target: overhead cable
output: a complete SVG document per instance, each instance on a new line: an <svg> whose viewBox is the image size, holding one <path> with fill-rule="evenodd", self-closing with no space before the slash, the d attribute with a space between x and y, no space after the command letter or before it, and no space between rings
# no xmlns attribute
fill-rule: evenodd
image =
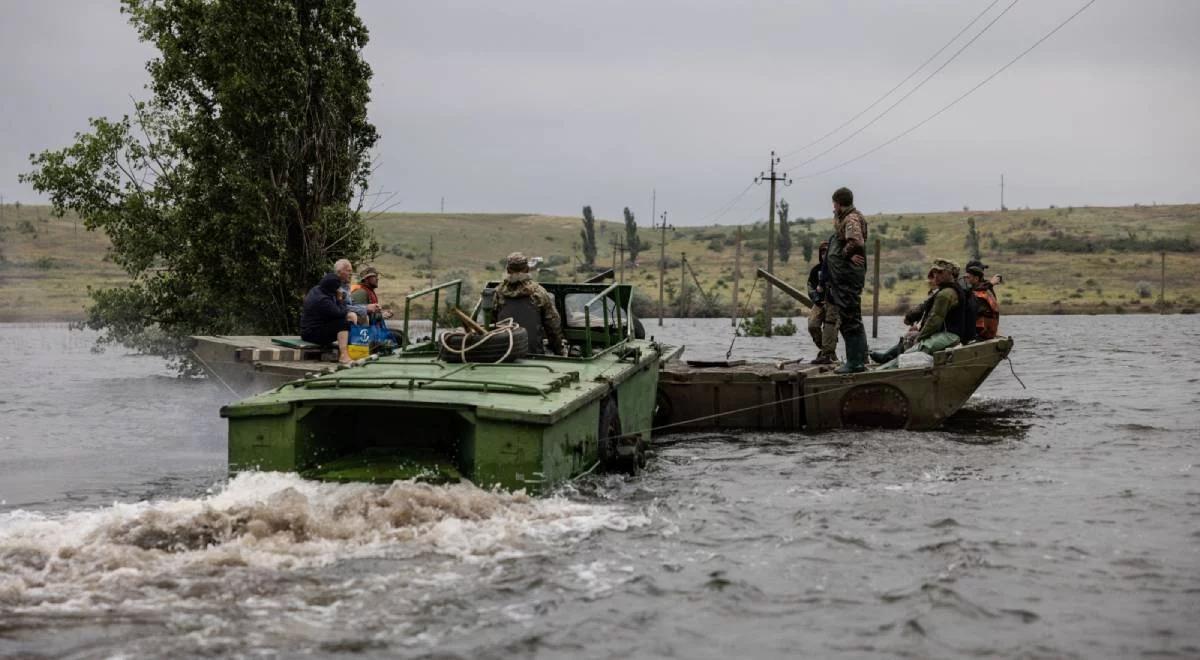
<svg viewBox="0 0 1200 660"><path fill-rule="evenodd" d="M855 121L877 105L905 84L935 59L999 2L999 0L994 0L989 4L957 33L931 56L923 62L898 83L852 117L820 137L794 150L781 155L785 159L804 151L828 138Z"/></svg>
<svg viewBox="0 0 1200 660"><path fill-rule="evenodd" d="M978 83L931 115L899 134L869 150L831 167L805 175L795 177L796 180L809 179L829 173L862 159L899 140L928 123L954 106L1017 62L1044 42L1094 4L1095 0L1089 0L1079 9L1015 57Z"/></svg>
<svg viewBox="0 0 1200 660"><path fill-rule="evenodd" d="M985 33L1009 11L1016 5L1019 0L1013 0L1010 4L994 18L980 31L962 46L941 65L892 104L865 124L823 151L794 166L795 167L802 167L818 159L844 144L877 122L910 97L934 77L943 70Z"/></svg>

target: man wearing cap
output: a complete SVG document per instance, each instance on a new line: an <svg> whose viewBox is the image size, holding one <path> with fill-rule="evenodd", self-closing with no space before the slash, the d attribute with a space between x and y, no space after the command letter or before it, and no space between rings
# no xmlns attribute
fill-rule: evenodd
<svg viewBox="0 0 1200 660"><path fill-rule="evenodd" d="M998 301L993 289L993 283L985 277L985 270L987 266L976 260L967 263L965 279L966 288L977 300L976 311L975 336L976 340L985 340L995 338L998 333L999 311Z"/></svg>
<svg viewBox="0 0 1200 660"><path fill-rule="evenodd" d="M932 264L929 273L938 290L924 305L926 310L914 345L904 353L922 352L932 354L971 339L974 334L974 320L968 318L967 292L960 287L956 281L959 273L959 267L949 260L937 259ZM896 368L899 360L893 360L880 368Z"/></svg>
<svg viewBox="0 0 1200 660"><path fill-rule="evenodd" d="M825 306L823 302L828 279L827 256L829 245L827 240L818 245L818 262L810 271L808 279L808 294L814 304L808 317L808 331L819 351L818 356L812 360L811 364L833 364L836 360L836 354L838 326L835 321L826 325Z"/></svg>
<svg viewBox="0 0 1200 660"><path fill-rule="evenodd" d="M379 272L373 265L364 265L358 273L358 283L351 287L350 296L350 302L355 305L359 305L365 308L373 304L375 311L370 313L370 322L374 323L392 317L391 311L383 310L377 294L379 279Z"/></svg>
<svg viewBox="0 0 1200 660"><path fill-rule="evenodd" d="M866 244L868 229L866 220L854 206L852 191L844 187L833 192L834 231L826 259L829 275L829 285L824 297L825 316L824 326L839 326L846 345L846 362L835 371L842 374L865 371L868 346L861 313L861 296L866 276Z"/></svg>
<svg viewBox="0 0 1200 660"><path fill-rule="evenodd" d="M527 258L523 253L515 252L506 258L506 274L502 283L496 290L494 321L510 318L529 333L530 354L543 354L542 339L546 340L550 352L556 355L562 355L563 349L561 318L549 293L532 279Z"/></svg>

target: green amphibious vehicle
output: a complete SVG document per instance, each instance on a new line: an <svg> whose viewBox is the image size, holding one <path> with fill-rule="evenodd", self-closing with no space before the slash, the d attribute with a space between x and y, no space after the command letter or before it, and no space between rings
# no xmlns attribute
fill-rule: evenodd
<svg viewBox="0 0 1200 660"><path fill-rule="evenodd" d="M619 284L546 284L563 319L563 333L570 349L567 356L531 355L514 360L509 350L522 339L502 330L493 334L496 362L466 362L438 332L436 314L429 341L408 344L409 312L415 299L430 296L437 311L442 295L453 295L456 304L462 287L457 280L406 297L404 345L391 356L372 356L348 368L296 380L222 408L221 415L229 419L229 460L231 472L250 470L290 471L320 480L389 482L414 478L438 482L467 479L480 486L537 491L593 470L635 472L643 465L653 419L660 366L673 351L641 336L640 326L631 315L632 287ZM480 319L488 301L486 295L469 318Z"/></svg>

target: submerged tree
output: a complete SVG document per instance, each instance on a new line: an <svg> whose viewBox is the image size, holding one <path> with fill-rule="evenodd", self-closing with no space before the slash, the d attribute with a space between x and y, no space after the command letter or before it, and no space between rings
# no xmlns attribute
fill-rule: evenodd
<svg viewBox="0 0 1200 660"><path fill-rule="evenodd" d="M50 198L56 213L77 212L89 230L103 230L112 242L112 259L132 277L129 286L95 290L87 325L105 331L105 339L147 348L153 335L177 338L190 334L295 333L301 297L338 258L359 258L376 250L360 213L370 170L369 152L378 137L366 114L371 70L361 55L369 37L352 0L123 0L121 9L142 38L160 51L148 64L150 100L134 103L133 114L116 121L93 117L90 132L78 134L72 146L31 156L33 171L21 177Z"/></svg>
<svg viewBox="0 0 1200 660"><path fill-rule="evenodd" d="M642 249L643 245L640 239L634 215L628 207L624 207L624 214L625 231L626 237L625 241L629 256L629 262L636 262L638 255Z"/></svg>
<svg viewBox="0 0 1200 660"><path fill-rule="evenodd" d="M792 243L788 218L789 210L789 206L786 200L781 199L778 205L779 233L777 244L777 251L781 262L786 264L789 260Z"/></svg>
<svg viewBox="0 0 1200 660"><path fill-rule="evenodd" d="M582 211L583 215L582 220L583 224L580 234L582 243L583 261L584 266L589 269L594 269L597 253L597 249L595 229L595 221L592 210L590 206L584 206Z"/></svg>

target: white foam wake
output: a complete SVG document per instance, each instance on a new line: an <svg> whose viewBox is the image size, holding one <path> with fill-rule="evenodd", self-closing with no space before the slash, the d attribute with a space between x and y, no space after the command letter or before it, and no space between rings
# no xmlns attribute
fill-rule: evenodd
<svg viewBox="0 0 1200 660"><path fill-rule="evenodd" d="M580 504L561 498L531 498L525 495L486 491L467 483L443 486L398 482L386 487L357 484L327 484L303 480L292 474L246 472L229 481L221 491L201 498L114 504L108 508L55 515L18 511L0 516L0 610L23 611L48 607L86 610L116 600L138 600L150 590L171 590L174 577L203 575L211 579L242 568L282 571L323 566L348 559L371 557L402 557L434 552L460 562L477 563L554 551L602 529L623 529L648 523L643 516L630 516L618 507Z"/></svg>

